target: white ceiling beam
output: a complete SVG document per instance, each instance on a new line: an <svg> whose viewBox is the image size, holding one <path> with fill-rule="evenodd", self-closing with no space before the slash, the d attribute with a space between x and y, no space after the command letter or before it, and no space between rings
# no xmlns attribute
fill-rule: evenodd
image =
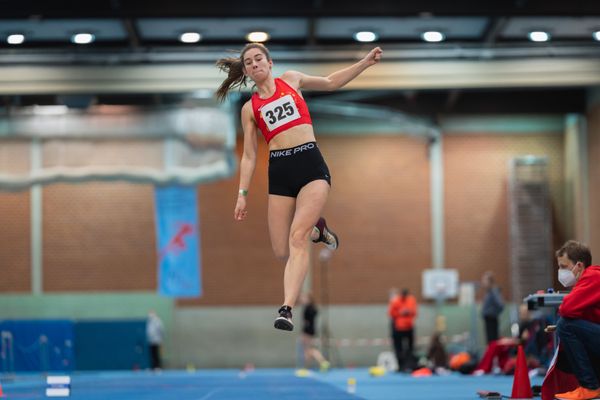
<svg viewBox="0 0 600 400"><path fill-rule="evenodd" d="M600 84L600 59L581 59L537 58L524 60L430 61L403 61L383 62L377 66L366 70L363 74L346 86L347 89L443 89L466 88L590 86ZM125 65L103 66L26 66L20 65L0 66L0 94L63 94L84 93L88 94L115 93L161 93L186 92L203 89L215 90L226 76L211 64L178 64ZM313 75L325 75L344 67L350 63L313 63L287 63L275 64L275 75L291 68Z"/></svg>

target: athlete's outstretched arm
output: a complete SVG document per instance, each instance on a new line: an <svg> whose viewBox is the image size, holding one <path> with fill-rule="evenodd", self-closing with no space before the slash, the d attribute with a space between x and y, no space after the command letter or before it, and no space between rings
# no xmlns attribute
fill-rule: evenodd
<svg viewBox="0 0 600 400"><path fill-rule="evenodd" d="M358 62L350 66L335 72L326 77L311 76L297 71L288 71L281 76L285 80L293 84L299 89L321 90L328 91L336 90L344 86L355 78L366 69L371 66L376 64L380 61L383 51L378 46L369 52L365 57Z"/></svg>
<svg viewBox="0 0 600 400"><path fill-rule="evenodd" d="M241 122L244 134L244 146L242 158L240 164L240 174L239 191L233 217L237 220L241 220L245 219L247 213L246 208L246 198L251 180L255 170L257 151L257 130L253 115L251 101L249 101L242 107L241 116Z"/></svg>

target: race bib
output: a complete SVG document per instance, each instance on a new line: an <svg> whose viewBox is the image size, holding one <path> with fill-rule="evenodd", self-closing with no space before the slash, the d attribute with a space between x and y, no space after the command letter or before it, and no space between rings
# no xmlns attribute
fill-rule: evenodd
<svg viewBox="0 0 600 400"><path fill-rule="evenodd" d="M291 95L286 95L262 107L261 112L261 116L270 131L271 131L287 123L300 118L300 115L294 100Z"/></svg>

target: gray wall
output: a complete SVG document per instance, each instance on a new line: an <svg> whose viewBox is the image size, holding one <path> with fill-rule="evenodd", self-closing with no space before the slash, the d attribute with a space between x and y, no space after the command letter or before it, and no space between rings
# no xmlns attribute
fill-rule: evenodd
<svg viewBox="0 0 600 400"><path fill-rule="evenodd" d="M294 319L297 328L292 333L275 330L272 325L277 307L204 307L179 309L175 311L164 355L167 365L172 368L184 368L191 364L196 368L242 368L247 362L259 367L297 367L297 351L296 342L300 335L301 315L298 309ZM391 350L389 343L376 342L372 339L388 339L390 329L386 304L374 305L331 306L329 310L329 321L331 337L339 342L343 339L350 339L336 348L331 348L330 358L334 366L375 366L379 353ZM440 313L445 319L449 351L458 351L473 348L481 350L484 342L482 323L477 307L463 307L448 305L440 308ZM435 330L436 306L421 304L416 326L417 350L424 353L428 345L428 338ZM501 334L510 335L510 306L501 317ZM325 310L321 309L317 324L320 331L323 322ZM357 339L368 339L366 344ZM477 326L472 330L472 320ZM474 342L469 341L475 335Z"/></svg>

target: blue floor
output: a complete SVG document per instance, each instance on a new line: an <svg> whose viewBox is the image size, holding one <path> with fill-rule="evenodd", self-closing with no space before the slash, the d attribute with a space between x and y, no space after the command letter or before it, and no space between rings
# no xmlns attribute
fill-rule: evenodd
<svg viewBox="0 0 600 400"><path fill-rule="evenodd" d="M306 377L297 377L293 369L261 369L245 373L238 370L199 370L195 372L177 371L167 371L156 373L146 371L92 372L78 372L71 375L71 399L100 400L112 399L133 400L158 399L191 400L349 400L355 399L374 400L420 400L452 400L477 399L477 390L498 391L510 397L513 376L483 376L477 377L457 375L415 378L402 374L387 374L381 377L370 377L367 369L347 369L333 370L327 373L312 372ZM1 383L6 399L45 399L45 376L30 374L18 374L14 376L2 376ZM355 394L348 393L348 378L356 380ZM541 376L532 379L532 384L541 384Z"/></svg>

